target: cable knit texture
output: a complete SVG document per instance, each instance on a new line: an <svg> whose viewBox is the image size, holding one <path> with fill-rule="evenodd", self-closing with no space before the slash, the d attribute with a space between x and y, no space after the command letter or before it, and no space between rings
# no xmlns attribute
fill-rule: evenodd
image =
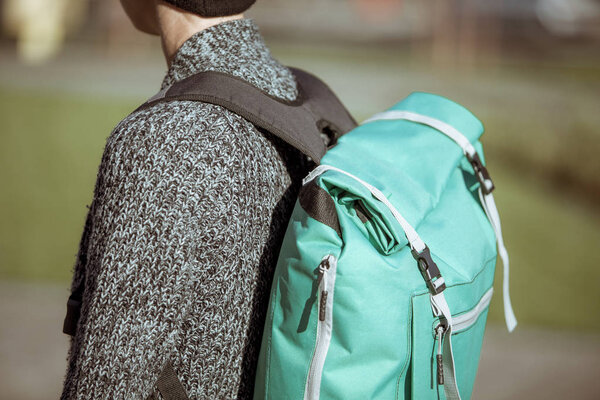
<svg viewBox="0 0 600 400"><path fill-rule="evenodd" d="M218 106L190 101L178 101L158 104L130 115L118 125L108 138L98 174L93 201L88 214L73 277L73 289L84 279L86 284L80 320L71 345L62 399L146 399L156 392L156 381L167 362L171 363L190 399L244 399L252 397L255 371L271 282L278 252L307 164L303 156L279 140L259 131L244 119ZM178 51L163 82L163 88L194 73L211 70L233 74L277 97L293 100L297 94L296 82L288 70L272 58L253 22L249 20L236 20L219 25L194 35Z"/></svg>

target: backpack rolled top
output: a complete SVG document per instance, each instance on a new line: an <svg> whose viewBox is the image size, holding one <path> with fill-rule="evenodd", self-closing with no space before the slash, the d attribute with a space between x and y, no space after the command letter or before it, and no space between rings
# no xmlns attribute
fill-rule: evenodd
<svg viewBox="0 0 600 400"><path fill-rule="evenodd" d="M377 115L339 138L338 143L324 155L319 166L306 177L285 236L273 282L255 387L255 399L364 399L368 398L387 399L467 399L471 397L491 297L498 251L504 263L504 303L507 326L511 331L516 325L508 292L508 257L503 243L499 219L492 193L493 183L485 166L480 138L483 132L482 123L465 108L443 97L425 93L414 93L387 111Z"/></svg>

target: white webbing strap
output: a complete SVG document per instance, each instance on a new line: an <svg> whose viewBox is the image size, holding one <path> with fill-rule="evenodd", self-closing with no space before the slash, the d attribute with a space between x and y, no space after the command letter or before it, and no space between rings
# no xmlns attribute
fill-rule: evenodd
<svg viewBox="0 0 600 400"><path fill-rule="evenodd" d="M439 317L443 317L446 321L446 324L443 336L443 364L444 390L445 396L447 400L461 400L457 383L456 378L455 364L454 359L451 339L453 331L453 323L451 314L443 292L430 296L432 309L435 315Z"/></svg>
<svg viewBox="0 0 600 400"><path fill-rule="evenodd" d="M479 196L485 212L493 227L497 240L498 252L503 264L503 297L505 321L509 332L511 332L517 327L517 321L511 303L509 289L509 258L508 253L504 244L500 220L492 192L485 195L481 189L479 191Z"/></svg>
<svg viewBox="0 0 600 400"><path fill-rule="evenodd" d="M509 332L513 331L517 324L517 321L511 304L509 286L509 257L503 241L500 219L492 194L490 193L485 194L480 186L479 193L481 203L488 218L495 232L498 248L498 252L503 264L503 294L505 321ZM462 133L450 125L444 122L428 116L412 112L399 110L390 110L375 115L371 118L366 120L363 124L370 122L381 120L393 120L402 119L426 125L432 127L448 137L458 144L462 149L465 155L471 162L477 155L475 148ZM481 182L481 185L485 185L488 193L493 187L493 183L489 179Z"/></svg>
<svg viewBox="0 0 600 400"><path fill-rule="evenodd" d="M429 126L443 133L457 143L467 155L473 155L477 152L468 139L454 127L440 120L424 115L412 112L399 110L390 110L376 114L362 123L363 124L380 120L396 120L400 119L418 123Z"/></svg>

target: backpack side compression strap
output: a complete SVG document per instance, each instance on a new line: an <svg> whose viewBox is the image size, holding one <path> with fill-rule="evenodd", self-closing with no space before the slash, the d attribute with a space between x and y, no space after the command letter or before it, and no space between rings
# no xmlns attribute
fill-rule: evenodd
<svg viewBox="0 0 600 400"><path fill-rule="evenodd" d="M272 96L241 79L227 74L213 71L202 72L175 83L148 100L138 110L148 107L160 102L176 100L190 100L219 105L241 116L255 125L280 138L318 163L326 150L321 133L332 133L334 140L356 126L356 122L328 86L316 77L302 70L291 68L298 84L299 95L295 101L287 101Z"/></svg>

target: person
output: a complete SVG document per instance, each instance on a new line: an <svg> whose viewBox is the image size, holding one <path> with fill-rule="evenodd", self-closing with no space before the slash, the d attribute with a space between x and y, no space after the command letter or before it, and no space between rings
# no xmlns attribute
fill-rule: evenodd
<svg viewBox="0 0 600 400"><path fill-rule="evenodd" d="M174 385L190 399L243 399L252 397L255 371L276 257L303 177L310 166L308 159L279 139L261 131L246 120L220 106L192 101L179 100L159 103L135 112L119 123L107 140L73 272L72 291L84 286L79 317L71 343L62 399L131 399L168 398L160 386L160 376L176 377ZM292 101L299 95L293 74L272 56L253 21L242 16L255 0L120 0L125 10L138 30L160 36L168 67L162 89L201 71L217 71L238 77L276 98Z"/></svg>

